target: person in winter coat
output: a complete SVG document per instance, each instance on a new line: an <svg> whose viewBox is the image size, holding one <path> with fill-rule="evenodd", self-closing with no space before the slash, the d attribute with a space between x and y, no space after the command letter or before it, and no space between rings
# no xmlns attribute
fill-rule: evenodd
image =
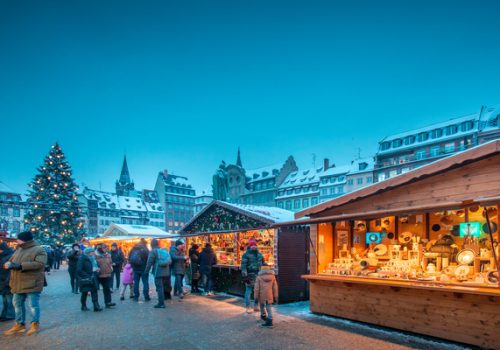
<svg viewBox="0 0 500 350"><path fill-rule="evenodd" d="M143 284L143 292L145 301L150 301L149 292L149 284L148 275L145 271L149 254L149 251L146 245L146 241L143 239L141 239L140 243L134 246L130 252L129 257L129 262L133 268L134 276L134 301L138 301L140 295L139 290L139 284L141 280Z"/></svg>
<svg viewBox="0 0 500 350"><path fill-rule="evenodd" d="M54 252L53 269L55 270L59 270L61 262L62 262L62 254L63 256L62 250L60 247L56 247L53 251Z"/></svg>
<svg viewBox="0 0 500 350"><path fill-rule="evenodd" d="M191 292L194 293L199 293L200 291L198 287L199 279L200 279L199 262L199 254L198 250L199 246L197 244L193 244L190 249L189 252L190 263L191 273Z"/></svg>
<svg viewBox="0 0 500 350"><path fill-rule="evenodd" d="M79 244L75 243L72 246L71 251L67 254L68 264L68 270L70 277L70 282L72 290L73 293L78 294L77 270L77 266L78 260L82 253L81 252Z"/></svg>
<svg viewBox="0 0 500 350"><path fill-rule="evenodd" d="M54 252L52 248L53 247L47 247L46 250L47 257L47 261L45 267L45 272L47 272L47 274L50 274L54 261Z"/></svg>
<svg viewBox="0 0 500 350"><path fill-rule="evenodd" d="M132 266L128 262L123 269L122 284L123 286L120 297L120 300L124 301L124 297L127 287L129 288L130 297L131 299L134 297L133 290L133 271Z"/></svg>
<svg viewBox="0 0 500 350"><path fill-rule="evenodd" d="M28 302L28 311L31 315L31 326L26 335L37 333L39 329L40 313L39 299L44 286L45 275L44 274L44 268L47 262L47 255L45 250L34 240L31 232L27 231L20 233L17 238L17 248L15 252L3 267L10 270L10 278L9 285L13 294L13 301L15 312L16 324L10 329L3 334L8 335L25 332L25 322L26 312L25 303Z"/></svg>
<svg viewBox="0 0 500 350"><path fill-rule="evenodd" d="M175 242L175 245L171 247L170 251L170 255L172 260L172 272L175 276L174 289L174 296L178 296L181 300L184 298L183 281L186 269L186 262L188 258L185 254L185 245L183 240L180 239Z"/></svg>
<svg viewBox="0 0 500 350"><path fill-rule="evenodd" d="M170 288L170 266L172 261L170 255L166 249L160 248L158 239L153 239L151 242L152 251L149 255L145 271L147 273L151 272L153 274L158 298L158 302L153 308L165 308L165 290Z"/></svg>
<svg viewBox="0 0 500 350"><path fill-rule="evenodd" d="M113 284L115 280L115 289L119 290L120 284L120 276L125 258L123 253L118 247L116 243L112 243L111 253L111 257L113 266L113 270L111 278L111 287L113 290Z"/></svg>
<svg viewBox="0 0 500 350"><path fill-rule="evenodd" d="M94 256L94 248L90 247L85 249L83 253L79 258L77 264L77 273L81 296L81 311L88 311L86 303L88 293L90 293L95 312L102 311L98 301L98 295L97 291L98 287L98 280L99 267Z"/></svg>
<svg viewBox="0 0 500 350"><path fill-rule="evenodd" d="M256 278L264 262L262 254L258 250L257 243L252 237L249 241L247 251L243 255L241 261L241 265L242 277L245 283L245 305L247 313L251 313L252 311L250 304L250 299L253 292ZM254 302L254 306L253 310L258 312L258 302L255 298Z"/></svg>
<svg viewBox="0 0 500 350"><path fill-rule="evenodd" d="M254 298L259 301L261 315L261 319L266 322L261 325L267 327L272 327L273 323L273 320L271 304L276 303L278 299L278 287L274 271L268 266L262 266L262 268L258 275L256 279L254 291Z"/></svg>
<svg viewBox="0 0 500 350"><path fill-rule="evenodd" d="M216 255L213 250L210 243L206 243L206 244L199 256L199 260L200 270L202 281L205 291L205 295L213 295L212 288L212 267L217 264L217 260Z"/></svg>
<svg viewBox="0 0 500 350"><path fill-rule="evenodd" d="M13 296L10 289L9 285L10 275L10 271L4 267L15 251L9 247L6 242L1 242L0 245L0 294L2 297L2 310L0 316L0 321L5 321L14 320L15 316L14 308L13 303Z"/></svg>
<svg viewBox="0 0 500 350"><path fill-rule="evenodd" d="M111 292L110 288L111 284L111 276L113 269L111 256L107 251L104 245L99 245L95 252L95 258L99 267L98 283L102 286L103 290L105 305L106 308L110 308L116 305L115 303L112 303Z"/></svg>

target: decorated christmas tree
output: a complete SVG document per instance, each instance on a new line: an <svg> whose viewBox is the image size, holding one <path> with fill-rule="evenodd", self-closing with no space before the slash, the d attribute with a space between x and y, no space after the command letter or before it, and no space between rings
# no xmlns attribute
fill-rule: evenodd
<svg viewBox="0 0 500 350"><path fill-rule="evenodd" d="M72 177L72 173L71 168L67 160L58 143L56 143L45 158L42 166L38 168L38 173L34 178L30 186L28 203L30 207L25 216L25 223L29 228L39 242L46 244L55 244L70 243L78 239L82 232L83 223L81 219L81 210L77 195L77 187Z"/></svg>

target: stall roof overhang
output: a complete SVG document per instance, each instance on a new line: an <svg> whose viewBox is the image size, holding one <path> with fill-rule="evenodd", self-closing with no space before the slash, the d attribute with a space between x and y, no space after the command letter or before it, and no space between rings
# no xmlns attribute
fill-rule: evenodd
<svg viewBox="0 0 500 350"><path fill-rule="evenodd" d="M291 221L294 219L293 212L283 209L275 207L256 206L250 205L233 204L216 200L214 200L196 215L179 231L180 236L195 235L191 232L186 232L194 222L215 206L219 206L237 213L243 215L253 218L255 220L263 223L265 227L246 228L242 228L231 230L227 230L204 232L196 232L196 234L226 233L235 231L242 232L254 229L261 229L272 226L277 223Z"/></svg>
<svg viewBox="0 0 500 350"><path fill-rule="evenodd" d="M500 140L495 140L459 153L455 155L445 158L392 178L358 190L337 198L296 213L295 218L301 218L305 216L309 216L314 217L329 209L335 208L375 195L400 187L415 181L424 179L462 166L500 153ZM441 203L439 206L426 208L431 209L441 207ZM451 203L455 205L462 205L455 203ZM391 210L392 214L396 210ZM322 220L326 219L323 216Z"/></svg>
<svg viewBox="0 0 500 350"><path fill-rule="evenodd" d="M109 238L126 236L132 238L170 238L175 235L162 230L156 227L147 225L138 225L116 224L111 224L106 230L103 234L101 238Z"/></svg>

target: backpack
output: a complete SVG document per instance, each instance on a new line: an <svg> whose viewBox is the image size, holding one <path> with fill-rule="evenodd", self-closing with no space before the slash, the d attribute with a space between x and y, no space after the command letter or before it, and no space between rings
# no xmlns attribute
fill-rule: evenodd
<svg viewBox="0 0 500 350"><path fill-rule="evenodd" d="M157 263L159 267L166 267L170 264L170 260L168 252L164 249L158 249L157 251L158 257L158 261Z"/></svg>
<svg viewBox="0 0 500 350"><path fill-rule="evenodd" d="M130 255L130 259L129 260L132 265L137 266L143 265L144 263L143 257L139 249L133 249Z"/></svg>

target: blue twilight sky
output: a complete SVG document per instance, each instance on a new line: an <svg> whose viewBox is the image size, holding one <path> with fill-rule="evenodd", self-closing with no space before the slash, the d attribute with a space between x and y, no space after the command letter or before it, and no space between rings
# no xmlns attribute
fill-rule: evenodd
<svg viewBox="0 0 500 350"><path fill-rule="evenodd" d="M282 161L293 154L301 167L311 167L314 153L319 166L323 157L330 157L339 165L349 162L361 148L363 156L373 155L381 138L390 134L478 111L481 105L500 104L500 1L295 1L249 0L207 1L116 1L96 0L74 1L35 1L1 0L0 8L0 180L22 193L53 142L59 141L72 164L77 182L112 191L126 151L132 176L138 188L153 188L158 170L165 169L188 176L198 191L209 187L212 174L222 160L235 162L237 147L241 147L244 167L251 168Z"/></svg>

